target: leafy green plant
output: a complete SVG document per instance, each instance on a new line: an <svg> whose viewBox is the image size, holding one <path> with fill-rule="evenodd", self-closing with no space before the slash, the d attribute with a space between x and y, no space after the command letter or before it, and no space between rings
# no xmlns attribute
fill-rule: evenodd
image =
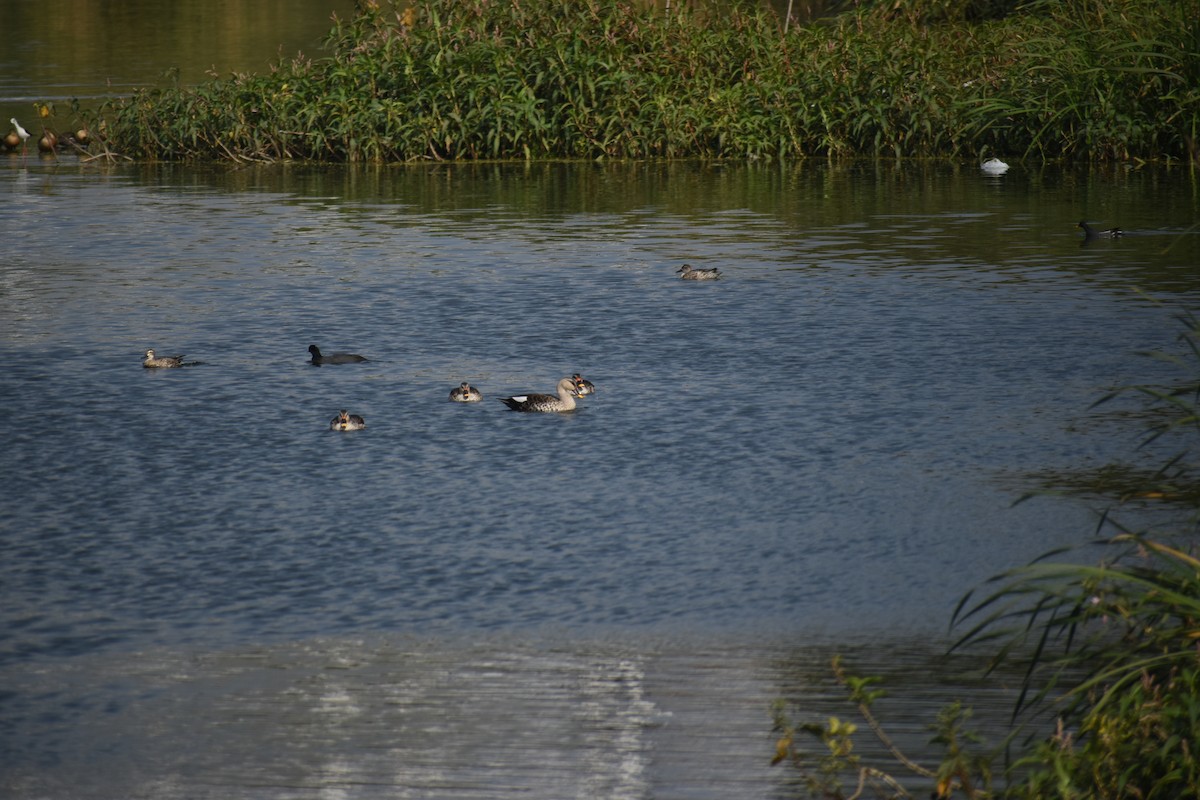
<svg viewBox="0 0 1200 800"><path fill-rule="evenodd" d="M968 156L1001 151L1048 158L1183 158L1193 153L1200 122L1200 32L1192 0L1132 0L1119 6L1033 2L1014 12L1006 1L963 3L930 0L911 13L909 5L878 3L804 25L785 26L766 6L746 1L704 0L665 12L639 0L424 0L401 7L363 1L351 20L337 21L326 41L325 58L280 60L267 75L235 75L188 88L175 81L110 102L97 111L111 149L139 159L313 160L386 162L421 159L700 158L789 159L810 156Z"/></svg>

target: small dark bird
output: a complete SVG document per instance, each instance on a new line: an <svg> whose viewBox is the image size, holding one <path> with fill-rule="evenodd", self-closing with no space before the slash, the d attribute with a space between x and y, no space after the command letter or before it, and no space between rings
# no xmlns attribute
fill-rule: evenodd
<svg viewBox="0 0 1200 800"><path fill-rule="evenodd" d="M1123 236L1124 232L1120 228L1116 227L1099 231L1093 228L1085 221L1080 221L1077 226L1084 230L1085 239L1106 238L1117 238Z"/></svg>
<svg viewBox="0 0 1200 800"><path fill-rule="evenodd" d="M311 355L311 363L316 365L329 364L340 364L364 362L369 360L361 355L345 353L335 353L327 355L322 355L317 345L314 344L309 346L308 350Z"/></svg>

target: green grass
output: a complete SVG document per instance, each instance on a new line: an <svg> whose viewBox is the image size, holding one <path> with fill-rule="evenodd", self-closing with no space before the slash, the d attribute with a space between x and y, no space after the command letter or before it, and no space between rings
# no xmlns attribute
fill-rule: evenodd
<svg viewBox="0 0 1200 800"><path fill-rule="evenodd" d="M664 10L618 0L425 0L404 11L364 2L357 17L337 24L327 37L325 57L282 60L266 75L236 75L195 86L166 85L106 104L93 124L113 151L143 160L213 159L384 162L417 160L722 158L783 160L817 156L978 157L990 154L1054 159L1187 159L1193 157L1200 128L1200 20L1196 0L1132 0L1128 2L1035 2L981 22L963 21L949 0L924 5L937 13L896 15L887 4L783 29L782 20L758 6L705 2Z"/></svg>

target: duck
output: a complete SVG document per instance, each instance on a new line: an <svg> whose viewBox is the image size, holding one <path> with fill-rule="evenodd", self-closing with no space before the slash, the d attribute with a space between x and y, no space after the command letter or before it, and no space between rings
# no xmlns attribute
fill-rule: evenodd
<svg viewBox="0 0 1200 800"><path fill-rule="evenodd" d="M1084 230L1085 239L1106 238L1117 238L1123 236L1124 232L1118 227L1102 230L1097 230L1093 228L1085 221L1080 221L1077 226Z"/></svg>
<svg viewBox="0 0 1200 800"><path fill-rule="evenodd" d="M720 278L721 274L717 268L697 269L688 264L685 264L677 270L683 280L716 280Z"/></svg>
<svg viewBox="0 0 1200 800"><path fill-rule="evenodd" d="M317 345L313 344L307 348L312 357L310 362L315 365L330 364L340 364L365 362L369 360L361 355L345 353L335 353L328 355L322 355Z"/></svg>
<svg viewBox="0 0 1200 800"><path fill-rule="evenodd" d="M449 397L450 400L456 402L477 402L482 400L482 395L479 390L471 386L468 382L464 381L457 387L451 390Z"/></svg>
<svg viewBox="0 0 1200 800"><path fill-rule="evenodd" d="M43 130L43 135L38 141L38 148L40 152L47 153L54 153L58 145L58 136L52 131L44 127Z"/></svg>
<svg viewBox="0 0 1200 800"><path fill-rule="evenodd" d="M145 359L143 362L143 367L148 368L174 368L183 366L183 355L167 356L156 356L154 349L148 349L145 354Z"/></svg>
<svg viewBox="0 0 1200 800"><path fill-rule="evenodd" d="M575 399L579 396L574 378L566 377L559 381L556 388L557 396L540 394L518 395L499 399L512 410L523 412L566 412L574 410L576 406Z"/></svg>
<svg viewBox="0 0 1200 800"><path fill-rule="evenodd" d="M580 373L574 373L571 377L575 384L576 390L576 394L581 397L595 393L595 388L593 383L583 378Z"/></svg>
<svg viewBox="0 0 1200 800"><path fill-rule="evenodd" d="M365 429L366 425L365 421L360 415L350 414L344 409L330 421L330 429L336 431L352 431Z"/></svg>
<svg viewBox="0 0 1200 800"><path fill-rule="evenodd" d="M1009 169L1009 165L998 158L993 157L986 160L981 163L980 168L985 174L998 176L1006 173Z"/></svg>

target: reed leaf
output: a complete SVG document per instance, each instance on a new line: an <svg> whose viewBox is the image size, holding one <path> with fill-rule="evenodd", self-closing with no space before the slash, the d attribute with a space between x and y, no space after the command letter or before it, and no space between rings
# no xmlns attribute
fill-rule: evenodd
<svg viewBox="0 0 1200 800"><path fill-rule="evenodd" d="M338 161L419 159L720 157L790 159L816 155L956 156L1003 151L1047 158L1187 158L1200 125L1200 55L1189 0L1132 0L1117 9L1090 6L1086 14L1050 3L1034 3L1021 13L894 15L858 10L786 29L771 11L756 5L705 0L666 15L652 5L624 0L532 0L515 2L421 0L410 6L361 3L355 17L334 23L322 58L281 60L264 76L235 75L189 88L174 82L107 103L96 114L105 121L110 148L144 159L288 157Z"/></svg>

